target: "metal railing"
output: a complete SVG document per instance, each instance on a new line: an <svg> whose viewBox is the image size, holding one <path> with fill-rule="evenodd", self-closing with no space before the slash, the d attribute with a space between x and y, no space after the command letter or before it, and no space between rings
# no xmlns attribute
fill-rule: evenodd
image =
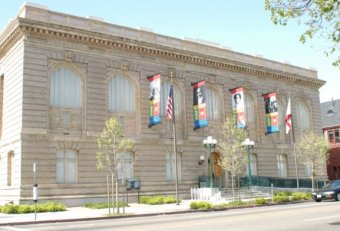
<svg viewBox="0 0 340 231"><path fill-rule="evenodd" d="M275 187L282 188L297 188L297 180L295 179L278 178L274 177L256 176L252 176L250 177L246 176L244 177L240 177L239 180L239 186L242 187L256 186L269 187L272 185ZM299 180L299 187L302 188L312 188L312 183L311 179L302 178L300 179ZM325 185L326 181L322 180L316 180L315 183L315 188L320 188Z"/></svg>

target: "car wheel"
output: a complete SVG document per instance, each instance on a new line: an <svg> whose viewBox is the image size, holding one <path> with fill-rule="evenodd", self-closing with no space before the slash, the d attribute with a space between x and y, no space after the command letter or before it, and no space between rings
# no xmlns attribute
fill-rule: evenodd
<svg viewBox="0 0 340 231"><path fill-rule="evenodd" d="M321 199L315 199L316 202L321 202Z"/></svg>
<svg viewBox="0 0 340 231"><path fill-rule="evenodd" d="M338 201L340 200L340 193L339 191L336 195L335 200Z"/></svg>

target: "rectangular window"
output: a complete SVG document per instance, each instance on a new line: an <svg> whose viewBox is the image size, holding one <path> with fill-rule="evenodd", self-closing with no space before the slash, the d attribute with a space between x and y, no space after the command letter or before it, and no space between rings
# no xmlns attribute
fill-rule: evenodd
<svg viewBox="0 0 340 231"><path fill-rule="evenodd" d="M277 156L278 175L278 177L285 178L287 178L287 159L286 155L282 154L281 154Z"/></svg>
<svg viewBox="0 0 340 231"><path fill-rule="evenodd" d="M335 135L335 143L339 143L340 141L339 133L339 129L337 129L334 131Z"/></svg>
<svg viewBox="0 0 340 231"><path fill-rule="evenodd" d="M71 150L59 150L56 155L56 179L57 183L64 184L77 183L77 155L75 151Z"/></svg>
<svg viewBox="0 0 340 231"><path fill-rule="evenodd" d="M167 153L166 156L166 179L169 180L176 180L176 164L175 155L172 153ZM180 181L181 177L181 160L180 155L177 155L177 162L178 178Z"/></svg>
<svg viewBox="0 0 340 231"><path fill-rule="evenodd" d="M328 139L329 143L333 143L334 141L334 135L333 130L329 130L328 133Z"/></svg>
<svg viewBox="0 0 340 231"><path fill-rule="evenodd" d="M311 177L312 175L312 164L309 160L309 162L307 162L305 166L306 174L307 177Z"/></svg>
<svg viewBox="0 0 340 231"><path fill-rule="evenodd" d="M133 154L128 152L120 155L117 167L118 169L118 179L127 179L132 178L134 177L133 162Z"/></svg>

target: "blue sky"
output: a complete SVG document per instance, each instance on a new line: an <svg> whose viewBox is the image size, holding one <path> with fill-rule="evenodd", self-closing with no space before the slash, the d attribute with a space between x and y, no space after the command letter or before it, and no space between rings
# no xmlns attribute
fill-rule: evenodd
<svg viewBox="0 0 340 231"><path fill-rule="evenodd" d="M317 69L319 78L328 81L320 90L320 98L321 102L329 101L333 98L340 99L340 70L330 65L334 59L325 57L322 50L322 40L315 40L306 44L301 44L298 39L300 34L304 31L304 27L294 22L290 23L285 27L273 25L270 19L270 13L264 10L264 0L167 0L53 0L35 0L30 2L46 6L50 10L84 17L89 16L99 17L109 23L135 28L148 28L157 33L179 38L186 38L206 40L228 47L235 51L252 55L258 54L266 58L307 68L311 67ZM11 18L16 16L20 8L26 1L20 0L0 0L2 6L0 10L0 28L3 29Z"/></svg>

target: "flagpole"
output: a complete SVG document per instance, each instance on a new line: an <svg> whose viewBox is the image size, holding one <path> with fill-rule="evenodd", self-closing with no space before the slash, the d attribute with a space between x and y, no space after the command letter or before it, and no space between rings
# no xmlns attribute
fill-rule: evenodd
<svg viewBox="0 0 340 231"><path fill-rule="evenodd" d="M295 147L295 137L294 126L292 112L291 107L291 103L290 105L291 121L291 126L293 142L293 146L294 150L293 149L294 154L295 164L296 180L297 188L300 193L299 179L298 170L298 164L296 152ZM290 91L289 93L289 101L290 99Z"/></svg>
<svg viewBox="0 0 340 231"><path fill-rule="evenodd" d="M176 181L175 185L176 191L176 204L179 205L179 201L178 186L178 160L177 156L176 139L176 134L175 117L175 108L174 106L175 102L174 91L173 89L172 100L172 111L173 116L172 120L173 138L173 150L175 157L175 175ZM171 85L173 88L173 73L174 72L170 71L170 79Z"/></svg>

